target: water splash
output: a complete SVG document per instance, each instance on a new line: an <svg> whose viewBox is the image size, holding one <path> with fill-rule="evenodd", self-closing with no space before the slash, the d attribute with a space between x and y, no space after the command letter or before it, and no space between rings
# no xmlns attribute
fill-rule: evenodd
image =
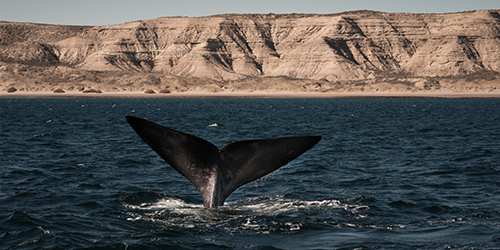
<svg viewBox="0 0 500 250"><path fill-rule="evenodd" d="M261 234L278 233L296 233L305 227L309 227L313 223L307 219L313 217L327 218L347 212L351 214L359 214L361 219L364 211L368 210L369 206L347 204L335 199L312 201L286 198L286 195L262 196L227 202L222 207L207 209L200 204L192 204L178 198L158 193L151 193L152 196L162 197L154 201L140 202L136 199L133 204L123 203L126 208L131 209L128 220L152 224L164 229L195 229L199 232L210 231L223 231L233 233L243 231L250 231ZM148 197L143 194L138 196Z"/></svg>

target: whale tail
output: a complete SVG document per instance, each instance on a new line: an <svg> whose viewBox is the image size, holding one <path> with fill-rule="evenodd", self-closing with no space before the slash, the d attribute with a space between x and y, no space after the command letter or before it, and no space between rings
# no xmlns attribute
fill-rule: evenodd
<svg viewBox="0 0 500 250"><path fill-rule="evenodd" d="M298 136L269 139L237 141L228 144L219 150L215 145L201 138L165 127L143 119L127 115L126 119L139 136L161 157L171 166L185 177L195 186L202 196L205 207L214 207L223 205L226 198L235 190L245 184L260 178L282 167L308 150L321 140L321 136Z"/></svg>

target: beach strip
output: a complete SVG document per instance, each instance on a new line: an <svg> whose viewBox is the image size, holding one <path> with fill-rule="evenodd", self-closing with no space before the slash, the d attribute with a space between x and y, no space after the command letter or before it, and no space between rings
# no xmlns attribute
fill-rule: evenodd
<svg viewBox="0 0 500 250"><path fill-rule="evenodd" d="M456 92L452 91L393 92L303 92L281 91L264 91L242 92L215 92L193 91L165 93L155 93L153 94L141 92L113 92L91 93L84 93L77 91L70 91L63 93L59 93L39 91L35 92L21 91L10 93L3 91L0 94L0 98L6 99L15 98L500 98L500 91L489 92L485 91Z"/></svg>

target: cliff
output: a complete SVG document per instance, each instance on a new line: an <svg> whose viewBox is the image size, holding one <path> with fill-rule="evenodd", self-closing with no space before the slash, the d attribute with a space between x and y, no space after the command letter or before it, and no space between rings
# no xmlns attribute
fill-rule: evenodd
<svg viewBox="0 0 500 250"><path fill-rule="evenodd" d="M303 79L302 89L340 88L349 84L370 86L382 82L413 88L432 88L443 85L443 79L454 79L450 83L466 78L479 81L498 80L500 71L500 10L491 10L444 14L414 14L361 11L327 15L292 14L286 15L223 15L193 18L183 17L167 17L108 26L82 27L0 22L0 83L5 87L23 82L42 83L76 83L112 86L117 84L126 90L124 86L139 87L136 83L138 79L148 86L166 87L170 83L181 89L214 85L214 89L260 82L285 81L293 79Z"/></svg>

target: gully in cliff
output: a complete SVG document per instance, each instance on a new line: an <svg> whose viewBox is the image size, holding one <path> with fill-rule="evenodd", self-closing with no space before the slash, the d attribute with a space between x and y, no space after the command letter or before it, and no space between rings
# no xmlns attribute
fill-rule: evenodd
<svg viewBox="0 0 500 250"><path fill-rule="evenodd" d="M308 150L321 140L321 136L303 136L283 137L271 139L249 140L232 142L220 149L211 143L198 137L171 129L137 117L126 116L127 121L142 139L171 166L185 177L197 188L203 199L204 207L212 208L223 205L226 198L234 191L241 186L258 179L282 167Z"/></svg>

